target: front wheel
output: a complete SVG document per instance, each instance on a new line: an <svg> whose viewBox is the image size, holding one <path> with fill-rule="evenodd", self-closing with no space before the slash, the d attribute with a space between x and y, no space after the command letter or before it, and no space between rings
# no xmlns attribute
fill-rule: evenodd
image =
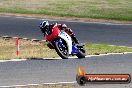
<svg viewBox="0 0 132 88"><path fill-rule="evenodd" d="M63 59L68 59L69 56L67 43L63 40L61 38L59 41L55 41L55 44L54 42L55 49L58 55Z"/></svg>

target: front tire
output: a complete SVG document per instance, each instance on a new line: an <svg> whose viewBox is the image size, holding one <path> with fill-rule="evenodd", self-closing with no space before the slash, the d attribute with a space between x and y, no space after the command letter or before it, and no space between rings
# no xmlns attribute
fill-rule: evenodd
<svg viewBox="0 0 132 88"><path fill-rule="evenodd" d="M54 47L55 45L55 49L58 55L63 59L68 59L69 56L67 44L64 40L60 39L62 40L62 45L63 43L62 47L59 43L60 42L55 42Z"/></svg>

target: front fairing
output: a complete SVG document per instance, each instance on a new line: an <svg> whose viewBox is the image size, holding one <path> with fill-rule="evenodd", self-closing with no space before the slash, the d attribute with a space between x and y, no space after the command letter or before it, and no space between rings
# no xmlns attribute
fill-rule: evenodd
<svg viewBox="0 0 132 88"><path fill-rule="evenodd" d="M72 51L72 39L71 38L65 31L61 30L58 36L62 39L66 41L68 47L68 51L70 55Z"/></svg>

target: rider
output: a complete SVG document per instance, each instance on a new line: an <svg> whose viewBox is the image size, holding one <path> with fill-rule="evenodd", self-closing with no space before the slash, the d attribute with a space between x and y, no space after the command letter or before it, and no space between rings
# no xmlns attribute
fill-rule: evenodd
<svg viewBox="0 0 132 88"><path fill-rule="evenodd" d="M75 35L71 29L66 26L66 24L56 24L58 23L49 24L49 22L48 21L45 21L41 22L39 27L40 27L41 30L44 35L44 37L46 32L49 34L53 33L52 32L53 27L56 25L57 25L57 27L61 30L63 30L70 35L75 44L77 44L78 46L79 42L75 36Z"/></svg>

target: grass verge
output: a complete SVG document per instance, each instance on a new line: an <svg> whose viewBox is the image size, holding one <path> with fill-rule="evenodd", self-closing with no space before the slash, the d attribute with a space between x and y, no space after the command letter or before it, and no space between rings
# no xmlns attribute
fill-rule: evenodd
<svg viewBox="0 0 132 88"><path fill-rule="evenodd" d="M0 37L0 60L18 59L19 58L19 59L24 58L50 58L59 57L55 51L56 50L49 49L46 44L46 42L32 42L28 40L20 40L20 53L19 57L17 55L16 57L15 51L16 53L15 39L4 39ZM100 54L113 53L130 52L132 52L132 48L126 47L115 46L111 46L104 44L95 44L85 43L86 54L89 55L96 55Z"/></svg>
<svg viewBox="0 0 132 88"><path fill-rule="evenodd" d="M101 1L95 0L1 0L0 5L0 12L5 12L18 13L35 14L41 14L53 16L68 16L73 17L90 18L99 18L108 19L121 20L125 20L132 21L132 1L130 0L99 0Z"/></svg>

